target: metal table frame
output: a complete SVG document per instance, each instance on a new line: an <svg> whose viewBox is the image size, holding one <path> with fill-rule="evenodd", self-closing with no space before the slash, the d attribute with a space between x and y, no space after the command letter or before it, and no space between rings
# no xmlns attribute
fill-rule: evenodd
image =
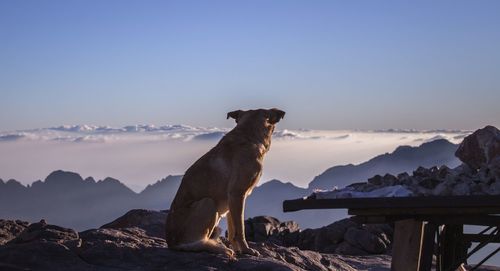
<svg viewBox="0 0 500 271"><path fill-rule="evenodd" d="M348 213L357 221L364 224L375 223L394 223L395 227L393 246L393 254L391 269L396 271L405 270L426 271L431 269L433 262L433 255L436 255L436 270L441 271L455 270L461 263L466 263L469 257L489 243L500 243L500 215L500 195L490 196L437 196L433 197L369 198L321 199L307 198L303 199L287 200L283 202L283 211L290 212L307 209L348 209ZM463 225L474 225L487 226L488 228L477 234L464 234ZM500 248L491 253L474 268L476 268L500 251ZM477 246L467 253L472 242L478 242Z"/></svg>

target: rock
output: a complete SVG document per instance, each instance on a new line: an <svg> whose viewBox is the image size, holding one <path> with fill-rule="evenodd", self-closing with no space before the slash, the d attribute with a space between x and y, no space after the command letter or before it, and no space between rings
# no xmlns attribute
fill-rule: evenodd
<svg viewBox="0 0 500 271"><path fill-rule="evenodd" d="M93 266L83 261L76 253L65 246L57 242L38 240L33 240L32 242L13 244L8 244L0 247L0 270L26 270L49 271L79 271L94 270L98 271L103 270L118 270L116 269ZM9 267L11 269L4 269L3 266Z"/></svg>
<svg viewBox="0 0 500 271"><path fill-rule="evenodd" d="M400 184L397 178L393 175L389 174L385 174L383 178L382 179L382 185L385 186L391 186L395 185Z"/></svg>
<svg viewBox="0 0 500 271"><path fill-rule="evenodd" d="M377 175L373 176L374 177L367 179L368 183L378 186L382 184L383 183L383 179L382 176L378 175Z"/></svg>
<svg viewBox="0 0 500 271"><path fill-rule="evenodd" d="M369 253L358 247L353 245L350 243L346 241L344 241L338 245L335 251L335 253L345 255L369 255Z"/></svg>
<svg viewBox="0 0 500 271"><path fill-rule="evenodd" d="M267 216L258 216L256 217L245 220L245 231L246 239L249 241L261 242L269 240L280 245L291 244L289 243L296 239L299 237L296 235L288 235L301 231L297 223L293 221L280 222L279 220L273 217Z"/></svg>
<svg viewBox="0 0 500 271"><path fill-rule="evenodd" d="M354 227L358 227L359 225L351 219L350 218L346 218L333 223L325 227L326 231L326 239L330 242L334 244L338 244L339 243L344 239L344 235L349 228Z"/></svg>
<svg viewBox="0 0 500 271"><path fill-rule="evenodd" d="M346 188L352 188L357 191L360 191L364 189L364 187L368 185L368 183L366 182L357 182L346 186Z"/></svg>
<svg viewBox="0 0 500 271"><path fill-rule="evenodd" d="M291 233L295 232L300 231L300 228L297 222L293 221L287 221L280 223L280 224L278 228L280 232L284 232Z"/></svg>
<svg viewBox="0 0 500 271"><path fill-rule="evenodd" d="M283 246L297 246L300 233L300 228L298 224L294 221L286 221L281 223L280 223L279 227L275 230L270 239L270 241L276 244Z"/></svg>
<svg viewBox="0 0 500 271"><path fill-rule="evenodd" d="M413 173L413 176L416 177L426 177L430 176L431 172L429 169L419 166Z"/></svg>
<svg viewBox="0 0 500 271"><path fill-rule="evenodd" d="M322 228L316 230L316 233L314 237L314 251L324 252L326 247L331 247L329 246L336 244L331 242L327 239L327 231L326 227L322 227Z"/></svg>
<svg viewBox="0 0 500 271"><path fill-rule="evenodd" d="M23 231L28 227L29 223L24 221L16 220L14 221L10 220L6 220L0 219L0 245L2 245L15 238L16 237Z"/></svg>
<svg viewBox="0 0 500 271"><path fill-rule="evenodd" d="M437 175L439 179L444 179L448 176L452 174L452 171L446 166L444 165L440 167Z"/></svg>
<svg viewBox="0 0 500 271"><path fill-rule="evenodd" d="M136 227L115 229L111 228L92 229L78 234L72 230L40 222L26 228L24 237L0 246L0 270L70 271L91 270L99 271L142 270L146 271L161 270L237 270L253 271L264 270L275 271L290 270L294 271L317 270L334 270L345 271L366 270L376 267L386 267L390 265L390 256L372 258L342 256L301 250L295 247L283 247L270 243L255 244L250 241L249 245L260 252L261 256L257 257L253 256L241 255L233 259L225 256L201 252L200 253L175 251L168 249L165 240L147 235L145 230ZM80 237L82 241L81 246L73 248L66 247L63 243L75 237ZM17 222L7 222L12 225Z"/></svg>
<svg viewBox="0 0 500 271"><path fill-rule="evenodd" d="M452 194L457 196L470 195L471 193L469 185L465 182L459 182L453 187Z"/></svg>
<svg viewBox="0 0 500 271"><path fill-rule="evenodd" d="M419 182L419 186L420 186L427 189L434 189L440 182L440 181L434 178L424 178Z"/></svg>
<svg viewBox="0 0 500 271"><path fill-rule="evenodd" d="M164 239L148 236L144 230L136 227L135 228L113 229L100 229L84 231L80 234L83 242L78 254L86 262L98 266L109 266L119 269L145 269L149 270L163 260L159 259L168 251L166 242Z"/></svg>
<svg viewBox="0 0 500 271"><path fill-rule="evenodd" d="M490 177L494 179L495 179L496 182L500 182L500 156L499 156L492 160L488 166L488 167L490 171Z"/></svg>
<svg viewBox="0 0 500 271"><path fill-rule="evenodd" d="M482 129L477 130L472 134L466 137L459 146L456 152L456 156L463 162L472 168L476 170L487 165L498 156L500 155L500 132L495 126L487 126Z"/></svg>
<svg viewBox="0 0 500 271"><path fill-rule="evenodd" d="M452 174L459 176L471 176L475 174L476 172L477 171L466 164L462 164L453 169L452 170Z"/></svg>
<svg viewBox="0 0 500 271"><path fill-rule="evenodd" d="M397 177L400 183L404 185L411 185L412 183L412 179L410 175L408 173L404 172L397 175Z"/></svg>
<svg viewBox="0 0 500 271"><path fill-rule="evenodd" d="M75 271L92 269L93 267L79 258L75 252L81 244L78 233L74 230L48 224L43 220L37 223L34 223L25 228L17 237L13 239L3 246L0 246L0 263L9 265L22 270L28 269L35 270L75 270Z"/></svg>
<svg viewBox="0 0 500 271"><path fill-rule="evenodd" d="M349 270L356 271L351 266L347 265L342 261L337 261L338 257L335 255L322 254L311 251L304 251L297 248L287 248L281 247L271 244L266 244L263 246L257 248L263 257L268 257L282 259L288 264L299 267L299 270ZM262 269L252 269L255 270L264 270ZM290 270L288 269L279 269L282 270ZM276 269L268 269L272 271ZM290 269L294 271L298 269Z"/></svg>
<svg viewBox="0 0 500 271"><path fill-rule="evenodd" d="M149 236L161 238L165 239L165 223L168 211L156 211L140 209L135 209L128 212L124 215L111 222L100 227L101 228L107 228L116 229L137 227L143 229Z"/></svg>
<svg viewBox="0 0 500 271"><path fill-rule="evenodd" d="M8 242L8 244L18 244L41 241L42 242L52 242L56 243L61 244L68 248L76 248L80 246L81 242L79 236L77 232L71 229L65 228L59 226L47 224L45 220L41 220L40 222L31 224L15 238Z"/></svg>
<svg viewBox="0 0 500 271"><path fill-rule="evenodd" d="M500 193L500 181L497 181L490 184L489 190L488 188L488 193L491 195L499 195Z"/></svg>
<svg viewBox="0 0 500 271"><path fill-rule="evenodd" d="M246 220L247 230L247 240L270 243L281 246L289 247L294 246L304 250L311 250L324 253L340 253L339 251L348 250L348 255L363 255L385 253L390 246L393 232L392 228L388 225L361 225L349 218L338 221L324 227L317 229L307 229L300 232L298 225L294 222L286 222L280 223L277 219L270 217L257 217ZM339 245L346 240L346 234L352 229L356 230L363 233L355 236L347 236L353 240L350 244L358 249L354 249L345 244L339 248Z"/></svg>
<svg viewBox="0 0 500 271"><path fill-rule="evenodd" d="M363 226L363 229L366 230L371 233L378 236L388 247L391 245L394 231L393 227L392 227L387 224L367 224Z"/></svg>
<svg viewBox="0 0 500 271"><path fill-rule="evenodd" d="M380 254L385 253L388 247L386 243L380 238L376 235L368 231L360 229L354 228L353 227L348 229L344 236L344 240L353 246L357 247L371 254Z"/></svg>
<svg viewBox="0 0 500 271"><path fill-rule="evenodd" d="M346 262L350 265L356 270L365 270L376 271L391 270L391 263L386 260L391 257L387 255L381 255L359 256L345 256L339 255L339 258ZM365 266L370 266L367 270ZM483 271L485 270L480 270Z"/></svg>
<svg viewBox="0 0 500 271"><path fill-rule="evenodd" d="M254 231L253 236L253 240L258 242L267 240L268 238L272 233L274 228L272 224L266 223L254 223L252 228L253 228Z"/></svg>
<svg viewBox="0 0 500 271"><path fill-rule="evenodd" d="M272 238L271 241L273 243L279 244L283 246L290 247L294 246L295 247L299 246L299 244L300 232L298 231L295 232L283 234L284 235L279 237L279 241L274 241Z"/></svg>
<svg viewBox="0 0 500 271"><path fill-rule="evenodd" d="M318 232L319 231L311 229L307 229L301 232L300 232L297 245L300 249L307 250L314 250L315 248L315 239Z"/></svg>
<svg viewBox="0 0 500 271"><path fill-rule="evenodd" d="M448 196L452 195L453 191L453 186L455 185L455 181L451 180L445 180L437 185L433 190L432 193L432 195L437 196Z"/></svg>
<svg viewBox="0 0 500 271"><path fill-rule="evenodd" d="M357 182L359 183L354 183L347 186L346 187L346 188L350 188L355 191L362 192L369 192L381 187L378 185L376 185L372 183L366 182ZM378 181L373 181L376 182Z"/></svg>

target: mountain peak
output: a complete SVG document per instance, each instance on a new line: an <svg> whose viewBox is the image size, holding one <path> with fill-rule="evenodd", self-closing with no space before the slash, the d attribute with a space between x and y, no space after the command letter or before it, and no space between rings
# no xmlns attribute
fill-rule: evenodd
<svg viewBox="0 0 500 271"><path fill-rule="evenodd" d="M105 191L109 191L111 193L116 193L118 192L128 194L137 194L124 184L118 180L111 177L107 177L103 180L101 180L96 183L98 188L101 190Z"/></svg>
<svg viewBox="0 0 500 271"><path fill-rule="evenodd" d="M19 182L13 179L11 179L6 182L5 181L5 186L10 187L20 187L25 188L25 186L24 186Z"/></svg>
<svg viewBox="0 0 500 271"><path fill-rule="evenodd" d="M46 177L45 182L47 184L53 184L72 183L83 182L83 178L77 173L66 171L60 170L56 170L51 173Z"/></svg>
<svg viewBox="0 0 500 271"><path fill-rule="evenodd" d="M107 177L103 180L98 181L98 183L104 183L119 184L123 184L120 181L111 177Z"/></svg>
<svg viewBox="0 0 500 271"><path fill-rule="evenodd" d="M182 178L182 175L168 175L168 176L152 184L147 185L145 189L139 193L141 194L151 192L156 190L160 187L175 187L175 190L177 190L178 184L179 186Z"/></svg>
<svg viewBox="0 0 500 271"><path fill-rule="evenodd" d="M88 177L83 180L87 183L96 183L95 179L92 177Z"/></svg>
<svg viewBox="0 0 500 271"><path fill-rule="evenodd" d="M273 187L284 187L291 186L295 187L292 183L288 182L284 182L277 179L273 179L260 185L261 188L268 187L266 188Z"/></svg>
<svg viewBox="0 0 500 271"><path fill-rule="evenodd" d="M446 146L444 147L453 146L457 146L446 139L442 138L437 138L437 139L423 143L418 147L431 147Z"/></svg>

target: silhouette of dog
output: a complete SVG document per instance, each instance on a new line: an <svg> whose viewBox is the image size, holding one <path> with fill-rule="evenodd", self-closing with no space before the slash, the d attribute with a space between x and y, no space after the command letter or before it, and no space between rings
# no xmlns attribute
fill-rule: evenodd
<svg viewBox="0 0 500 271"><path fill-rule="evenodd" d="M245 238L244 221L244 212L245 200L258 182L262 173L263 159L270 147L272 134L276 125L284 116L286 112L274 109L240 110L229 112L226 117L235 119L237 125L220 140L217 145L195 162L186 172L169 211L166 223L166 240L171 249L187 251L205 251L233 256L234 252L258 256L259 252L249 247ZM228 222L228 236L233 250L210 238L220 219L227 215Z"/></svg>

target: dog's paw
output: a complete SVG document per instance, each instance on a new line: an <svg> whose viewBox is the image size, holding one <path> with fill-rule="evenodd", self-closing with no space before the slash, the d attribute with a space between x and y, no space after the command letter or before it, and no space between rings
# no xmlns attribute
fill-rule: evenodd
<svg viewBox="0 0 500 271"><path fill-rule="evenodd" d="M225 253L229 258L235 258L235 253L232 249L228 248L226 248Z"/></svg>
<svg viewBox="0 0 500 271"><path fill-rule="evenodd" d="M245 254L255 256L260 256L260 254L257 250L247 247L249 248L243 248L240 253L243 254Z"/></svg>

